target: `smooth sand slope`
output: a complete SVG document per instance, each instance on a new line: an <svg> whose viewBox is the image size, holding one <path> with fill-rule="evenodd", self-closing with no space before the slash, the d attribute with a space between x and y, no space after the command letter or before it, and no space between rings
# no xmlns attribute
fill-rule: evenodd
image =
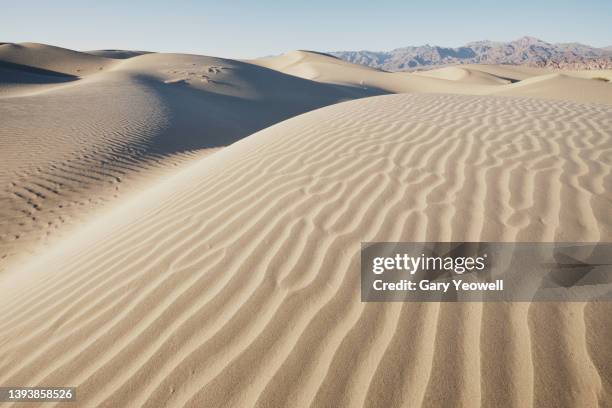
<svg viewBox="0 0 612 408"><path fill-rule="evenodd" d="M84 227L40 257L0 275L0 359L0 385L78 385L79 406L305 407L480 406L612 406L611 303L517 304L361 303L359 299L359 250L361 241L612 241L612 110L611 106L524 98L413 94L382 96L338 104L298 116L261 131L196 162Z"/></svg>
<svg viewBox="0 0 612 408"><path fill-rule="evenodd" d="M517 83L508 86L503 89L490 93L492 94L510 96L529 96L538 97L545 94L547 98L563 100L568 98L568 93L572 95L572 100L582 102L611 103L612 88L612 84L607 83L591 79L577 77L565 74L555 73L551 74L529 78Z"/></svg>
<svg viewBox="0 0 612 408"><path fill-rule="evenodd" d="M0 273L13 258L34 254L36 248L72 225L82 222L89 213L126 193L136 193L140 185L147 184L190 159L202 156L272 124L312 109L352 98L375 95L381 92L314 82L242 62L201 56L173 54L148 54L122 60L104 58L61 48L37 44L0 44L0 229Z"/></svg>
<svg viewBox="0 0 612 408"><path fill-rule="evenodd" d="M593 79L598 78L612 81L612 70L566 71L561 73L545 69L519 66L499 65L463 65L413 73L386 72L359 65L349 63L329 55L302 51L294 51L281 56L257 59L249 62L300 77L317 81L378 90L390 93L445 93L479 95L500 95L523 96L551 99L612 104L612 83Z"/></svg>
<svg viewBox="0 0 612 408"><path fill-rule="evenodd" d="M99 72L112 66L117 62L111 59L53 46L35 43L24 43L18 44L10 43L0 44L0 61L4 64L13 64L13 68L17 68L46 71L50 74L54 73L75 76L81 76Z"/></svg>

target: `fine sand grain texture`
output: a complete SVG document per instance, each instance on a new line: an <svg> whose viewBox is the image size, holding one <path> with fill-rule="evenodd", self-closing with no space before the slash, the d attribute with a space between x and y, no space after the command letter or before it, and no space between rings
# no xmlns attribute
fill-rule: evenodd
<svg viewBox="0 0 612 408"><path fill-rule="evenodd" d="M359 252L361 241L612 241L612 109L611 105L519 97L411 93L367 98L322 108L273 125L203 158L199 158L135 196L123 201L30 260L0 273L0 385L77 385L79 407L147 407L400 407L525 407L612 406L611 303L360 303ZM140 91L157 95L141 115L173 109L167 101L193 101L206 84L184 66L182 58L150 54L128 59L114 71L119 76L144 71ZM200 60L200 65L228 66L228 72L267 76L279 71L252 71L236 62ZM148 71L148 59L179 58L180 64L169 71ZM448 79L419 76L409 79L460 84L463 73L451 72ZM214 93L235 102L232 87L219 84ZM168 127L174 116L167 113L166 122L143 121L146 126ZM247 89L260 96L259 80ZM299 88L291 77L280 78Z"/></svg>

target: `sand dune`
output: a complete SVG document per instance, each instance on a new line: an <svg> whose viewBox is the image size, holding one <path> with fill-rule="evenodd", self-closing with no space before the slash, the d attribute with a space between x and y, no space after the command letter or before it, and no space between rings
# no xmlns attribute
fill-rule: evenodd
<svg viewBox="0 0 612 408"><path fill-rule="evenodd" d="M572 100L581 102L612 103L612 85L591 79L583 78L557 73L529 78L517 83L508 86L492 93L498 95L545 97L553 99L566 99L570 93Z"/></svg>
<svg viewBox="0 0 612 408"><path fill-rule="evenodd" d="M23 43L19 44L9 43L0 45L0 61L3 63L9 63L21 66L60 73L68 75L81 76L98 72L113 65L115 61L109 59L63 48L42 44L34 43Z"/></svg>
<svg viewBox="0 0 612 408"><path fill-rule="evenodd" d="M518 66L494 65L469 65L450 67L415 73L390 73L354 64L323 54L301 51L297 51L276 57L271 57L250 61L252 63L264 66L292 75L317 81L378 90L390 93L407 93L411 92L430 93L446 93L476 95L501 95L524 96L551 99L612 104L612 85L603 81L593 80L592 78L610 78L610 71L564 71L563 76L548 69ZM546 85L543 80L558 78Z"/></svg>
<svg viewBox="0 0 612 408"><path fill-rule="evenodd" d="M359 248L363 241L612 241L612 85L593 76L607 77L609 71L554 72L523 67L467 65L414 74L377 71L314 52L296 51L282 56L246 61L182 54L123 54L119 51L88 54L39 44L0 44L0 315L0 385L78 386L78 402L66 406L321 407L470 406L612 406L611 303L361 303L359 288Z"/></svg>
<svg viewBox="0 0 612 408"><path fill-rule="evenodd" d="M0 97L15 96L52 89L58 84L70 83L81 77L100 72L114 65L115 61L110 59L90 55L67 49L42 44L30 43L17 44L7 43L0 45Z"/></svg>
<svg viewBox="0 0 612 408"><path fill-rule="evenodd" d="M2 57L19 64L11 66L13 86L0 102L3 120L0 129L1 154L0 167L0 273L12 257L31 255L34 249L71 225L82 222L84 216L127 192L132 193L191 158L199 157L282 120L313 109L341 101L376 94L372 91L310 81L246 63L209 57L173 54L149 54L113 62L81 53L48 46L7 44ZM53 79L35 84L23 84L31 74L30 69L48 70L36 74L43 78L54 78L55 72L72 72L71 66L92 62L107 63L103 72L71 78L68 83L53 83Z"/></svg>
<svg viewBox="0 0 612 408"><path fill-rule="evenodd" d="M467 64L460 67L470 70L475 70L497 76L497 77L506 78L515 81L519 81L533 77L552 73L551 69L526 66L506 65L496 65L480 64L476 65L472 64Z"/></svg>
<svg viewBox="0 0 612 408"><path fill-rule="evenodd" d="M511 79L504 78L485 72L480 71L476 69L470 69L456 66L458 67L449 67L414 73L418 75L455 81L460 81L464 83L491 85L503 85L511 83Z"/></svg>
<svg viewBox="0 0 612 408"><path fill-rule="evenodd" d="M309 51L293 51L279 56L262 58L246 61L251 63L300 77L325 82L331 82L338 81L338 77L345 76L347 84L353 84L359 80L355 78L361 75L368 75L384 73L386 72L362 65L354 64L326 54Z"/></svg>
<svg viewBox="0 0 612 408"><path fill-rule="evenodd" d="M609 241L612 235L610 175L612 166L604 154L612 149L612 107L535 99L413 94L368 98L317 110L268 128L200 160L90 224L37 259L3 275L0 311L4 316L0 338L0 384L77 384L81 406L401 406L591 406L612 404L611 371L609 365L610 303L532 304L368 304L359 302L359 247L361 241Z"/></svg>
<svg viewBox="0 0 612 408"><path fill-rule="evenodd" d="M366 89L373 89L390 93L421 92L468 93L485 93L488 88L479 84L466 84L459 82L404 73L390 73L351 63L328 55L304 51L296 51L280 56L247 61L254 64L260 65L302 78L315 80L319 82L338 84Z"/></svg>

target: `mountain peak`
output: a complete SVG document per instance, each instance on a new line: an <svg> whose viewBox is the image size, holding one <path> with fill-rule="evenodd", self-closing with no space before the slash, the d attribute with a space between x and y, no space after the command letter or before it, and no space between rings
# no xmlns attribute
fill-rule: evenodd
<svg viewBox="0 0 612 408"><path fill-rule="evenodd" d="M539 44L541 43L546 44L550 44L548 43L535 37L527 36L523 36L511 42L530 44Z"/></svg>
<svg viewBox="0 0 612 408"><path fill-rule="evenodd" d="M428 44L421 46L409 46L395 49L388 52L354 51L331 52L332 55L351 62L389 71L400 71L415 70L447 65L480 63L493 64L521 64L539 66L551 66L555 67L568 66L579 68L583 65L590 67L605 68L612 67L612 50L592 47L576 43L552 44L532 36L524 36L509 42L497 42L486 40L472 42L456 48L433 46Z"/></svg>

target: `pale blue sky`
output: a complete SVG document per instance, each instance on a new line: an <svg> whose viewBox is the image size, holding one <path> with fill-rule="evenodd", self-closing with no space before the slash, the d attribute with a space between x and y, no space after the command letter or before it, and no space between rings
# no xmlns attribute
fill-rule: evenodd
<svg viewBox="0 0 612 408"><path fill-rule="evenodd" d="M408 45L431 44L449 46L458 46L470 41L486 39L505 41L528 35L552 42L580 42L595 46L612 46L612 0L552 1L522 0L470 1L330 1L312 0L307 2L269 1L133 1L0 1L0 42L40 42L82 50L110 48L174 52L186 52L227 57L244 58L276 54L295 49L308 49L321 51L340 50L387 50Z"/></svg>

